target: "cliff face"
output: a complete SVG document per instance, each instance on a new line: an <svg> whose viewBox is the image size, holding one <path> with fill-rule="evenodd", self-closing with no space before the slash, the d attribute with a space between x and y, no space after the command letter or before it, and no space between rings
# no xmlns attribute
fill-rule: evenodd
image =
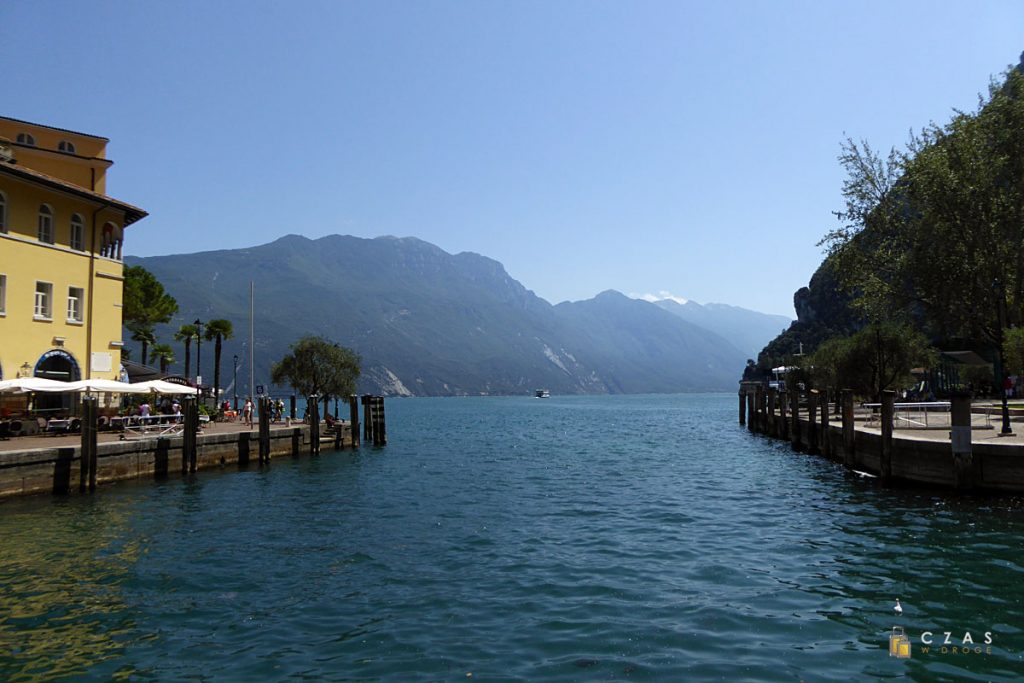
<svg viewBox="0 0 1024 683"><path fill-rule="evenodd" d="M758 356L758 366L763 369L777 366L783 363L785 358L799 353L810 354L823 342L832 337L850 335L863 325L863 318L850 306L851 297L840 290L830 260L826 259L811 277L809 285L798 290L794 295L794 307L798 318L786 330L767 345Z"/></svg>

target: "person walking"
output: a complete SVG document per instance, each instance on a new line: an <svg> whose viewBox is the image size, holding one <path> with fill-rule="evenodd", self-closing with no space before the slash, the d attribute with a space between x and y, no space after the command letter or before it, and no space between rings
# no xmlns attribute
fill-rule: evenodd
<svg viewBox="0 0 1024 683"><path fill-rule="evenodd" d="M250 428L254 427L252 419L253 415L253 404L250 398L246 397L242 412L245 425Z"/></svg>

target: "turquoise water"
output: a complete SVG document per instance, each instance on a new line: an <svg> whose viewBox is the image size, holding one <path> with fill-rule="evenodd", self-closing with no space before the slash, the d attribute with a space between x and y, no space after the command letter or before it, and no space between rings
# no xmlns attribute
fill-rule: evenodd
<svg viewBox="0 0 1024 683"><path fill-rule="evenodd" d="M1020 555L1024 508L1017 499L975 499L919 490L885 490L820 458L805 456L739 428L733 395L424 399L388 400L389 447L274 461L267 470L201 472L193 480L108 486L92 497L6 501L0 507L0 680L449 680L838 681L904 678L911 680L1018 680L1024 676L1024 570ZM888 657L888 635L896 623L904 627L914 646L909 660ZM960 654L965 630L984 649L984 631L992 634L991 652ZM933 651L921 652L920 634L934 632ZM946 630L959 652L939 653ZM892 607L899 596L906 612L895 619Z"/></svg>

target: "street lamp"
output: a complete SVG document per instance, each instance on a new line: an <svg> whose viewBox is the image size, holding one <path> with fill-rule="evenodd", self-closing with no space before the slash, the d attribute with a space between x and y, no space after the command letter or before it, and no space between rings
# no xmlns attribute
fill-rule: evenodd
<svg viewBox="0 0 1024 683"><path fill-rule="evenodd" d="M237 380L238 355L236 353L233 357L234 366L233 373L234 401L234 410L237 414L238 408Z"/></svg>

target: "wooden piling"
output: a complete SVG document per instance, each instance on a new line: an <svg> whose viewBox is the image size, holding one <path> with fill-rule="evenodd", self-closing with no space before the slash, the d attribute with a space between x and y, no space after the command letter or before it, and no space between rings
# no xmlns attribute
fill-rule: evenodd
<svg viewBox="0 0 1024 683"><path fill-rule="evenodd" d="M820 452L826 456L831 456L831 437L829 427L829 396L828 389L826 388L820 392L820 420L819 445Z"/></svg>
<svg viewBox="0 0 1024 683"><path fill-rule="evenodd" d="M882 437L880 455L879 475L882 483L887 484L891 481L892 473L892 462L894 415L895 391L889 390L883 390L881 398L881 431Z"/></svg>
<svg viewBox="0 0 1024 683"><path fill-rule="evenodd" d="M746 398L745 394L743 390L741 390L738 395L739 399L739 404L738 408L739 414L739 426L746 426L746 417L745 413L746 403Z"/></svg>
<svg viewBox="0 0 1024 683"><path fill-rule="evenodd" d="M162 480L167 478L169 473L169 457L170 439L166 437L158 437L156 443L154 467L154 478L158 480Z"/></svg>
<svg viewBox="0 0 1024 683"><path fill-rule="evenodd" d="M83 418L83 427L81 433L81 441L79 471L79 492L84 493L88 487L91 458L90 451L91 441L85 423L85 419L88 408L88 398L83 398L81 410Z"/></svg>
<svg viewBox="0 0 1024 683"><path fill-rule="evenodd" d="M291 441L292 457L299 457L300 453L301 433L301 428L292 428Z"/></svg>
<svg viewBox="0 0 1024 683"><path fill-rule="evenodd" d="M778 402L778 390L770 387L767 391L767 416L768 414L766 433L772 437L776 436L777 430L777 426L775 418L776 406Z"/></svg>
<svg viewBox="0 0 1024 683"><path fill-rule="evenodd" d="M238 433L238 464L239 468L244 468L248 466L250 458L250 431L243 431Z"/></svg>
<svg viewBox="0 0 1024 683"><path fill-rule="evenodd" d="M296 410L296 403L297 403L295 395L290 395L290 419L294 421L297 419Z"/></svg>
<svg viewBox="0 0 1024 683"><path fill-rule="evenodd" d="M750 393L746 394L746 417L746 428L753 432L757 427L758 422L757 417L754 412L754 402L758 393L753 391Z"/></svg>
<svg viewBox="0 0 1024 683"><path fill-rule="evenodd" d="M97 439L98 427L98 398L90 397L83 401L83 408L87 409L82 421L83 446L87 446L89 462L89 483L88 487L90 492L95 491L97 483L98 455Z"/></svg>
<svg viewBox="0 0 1024 683"><path fill-rule="evenodd" d="M259 399L259 413L258 417L259 421L258 434L258 452L259 464L264 465L269 464L270 458L270 423L271 403L269 397L261 396Z"/></svg>
<svg viewBox="0 0 1024 683"><path fill-rule="evenodd" d="M788 390L779 391L778 398L780 417L777 427L779 437L784 440L788 440L789 436L789 423L787 406L789 395Z"/></svg>
<svg viewBox="0 0 1024 683"><path fill-rule="evenodd" d="M54 471L52 491L53 495L65 495L69 494L71 489L72 467L72 463L74 459L74 447L64 447L57 450L57 457L54 463Z"/></svg>
<svg viewBox="0 0 1024 683"><path fill-rule="evenodd" d="M794 387L790 392L791 402L791 412L790 435L792 448L797 451L803 451L803 446L801 439L801 434L799 418L799 406L800 392L798 388Z"/></svg>
<svg viewBox="0 0 1024 683"><path fill-rule="evenodd" d="M952 430L950 435L956 485L957 489L966 490L972 489L974 484L971 424L971 404L970 395L963 393L957 393L951 396L951 416Z"/></svg>
<svg viewBox="0 0 1024 683"><path fill-rule="evenodd" d="M855 443L855 430L854 413L853 392L849 389L843 389L841 393L842 409L843 457L844 464L850 468L854 467L855 461L854 453Z"/></svg>
<svg viewBox="0 0 1024 683"><path fill-rule="evenodd" d="M379 412L378 416L379 426L380 446L386 446L387 444L386 413L385 408L385 400L383 396L378 397L378 406Z"/></svg>
<svg viewBox="0 0 1024 683"><path fill-rule="evenodd" d="M308 402L310 426L310 455L318 455L320 451L319 399L315 395L309 398Z"/></svg>
<svg viewBox="0 0 1024 683"><path fill-rule="evenodd" d="M354 448L359 448L360 444L359 423L359 417L358 400L356 395L349 395L350 422L350 427L352 446Z"/></svg>
<svg viewBox="0 0 1024 683"><path fill-rule="evenodd" d="M371 431L372 425L371 416L370 399L370 395L363 395L361 398L361 402L363 406L364 418L364 429L363 440L368 443L372 443L372 435Z"/></svg>
<svg viewBox="0 0 1024 683"><path fill-rule="evenodd" d="M807 395L808 399L807 450L808 454L816 454L820 453L820 449L818 441L818 433L817 416L820 399L818 390L812 388Z"/></svg>

